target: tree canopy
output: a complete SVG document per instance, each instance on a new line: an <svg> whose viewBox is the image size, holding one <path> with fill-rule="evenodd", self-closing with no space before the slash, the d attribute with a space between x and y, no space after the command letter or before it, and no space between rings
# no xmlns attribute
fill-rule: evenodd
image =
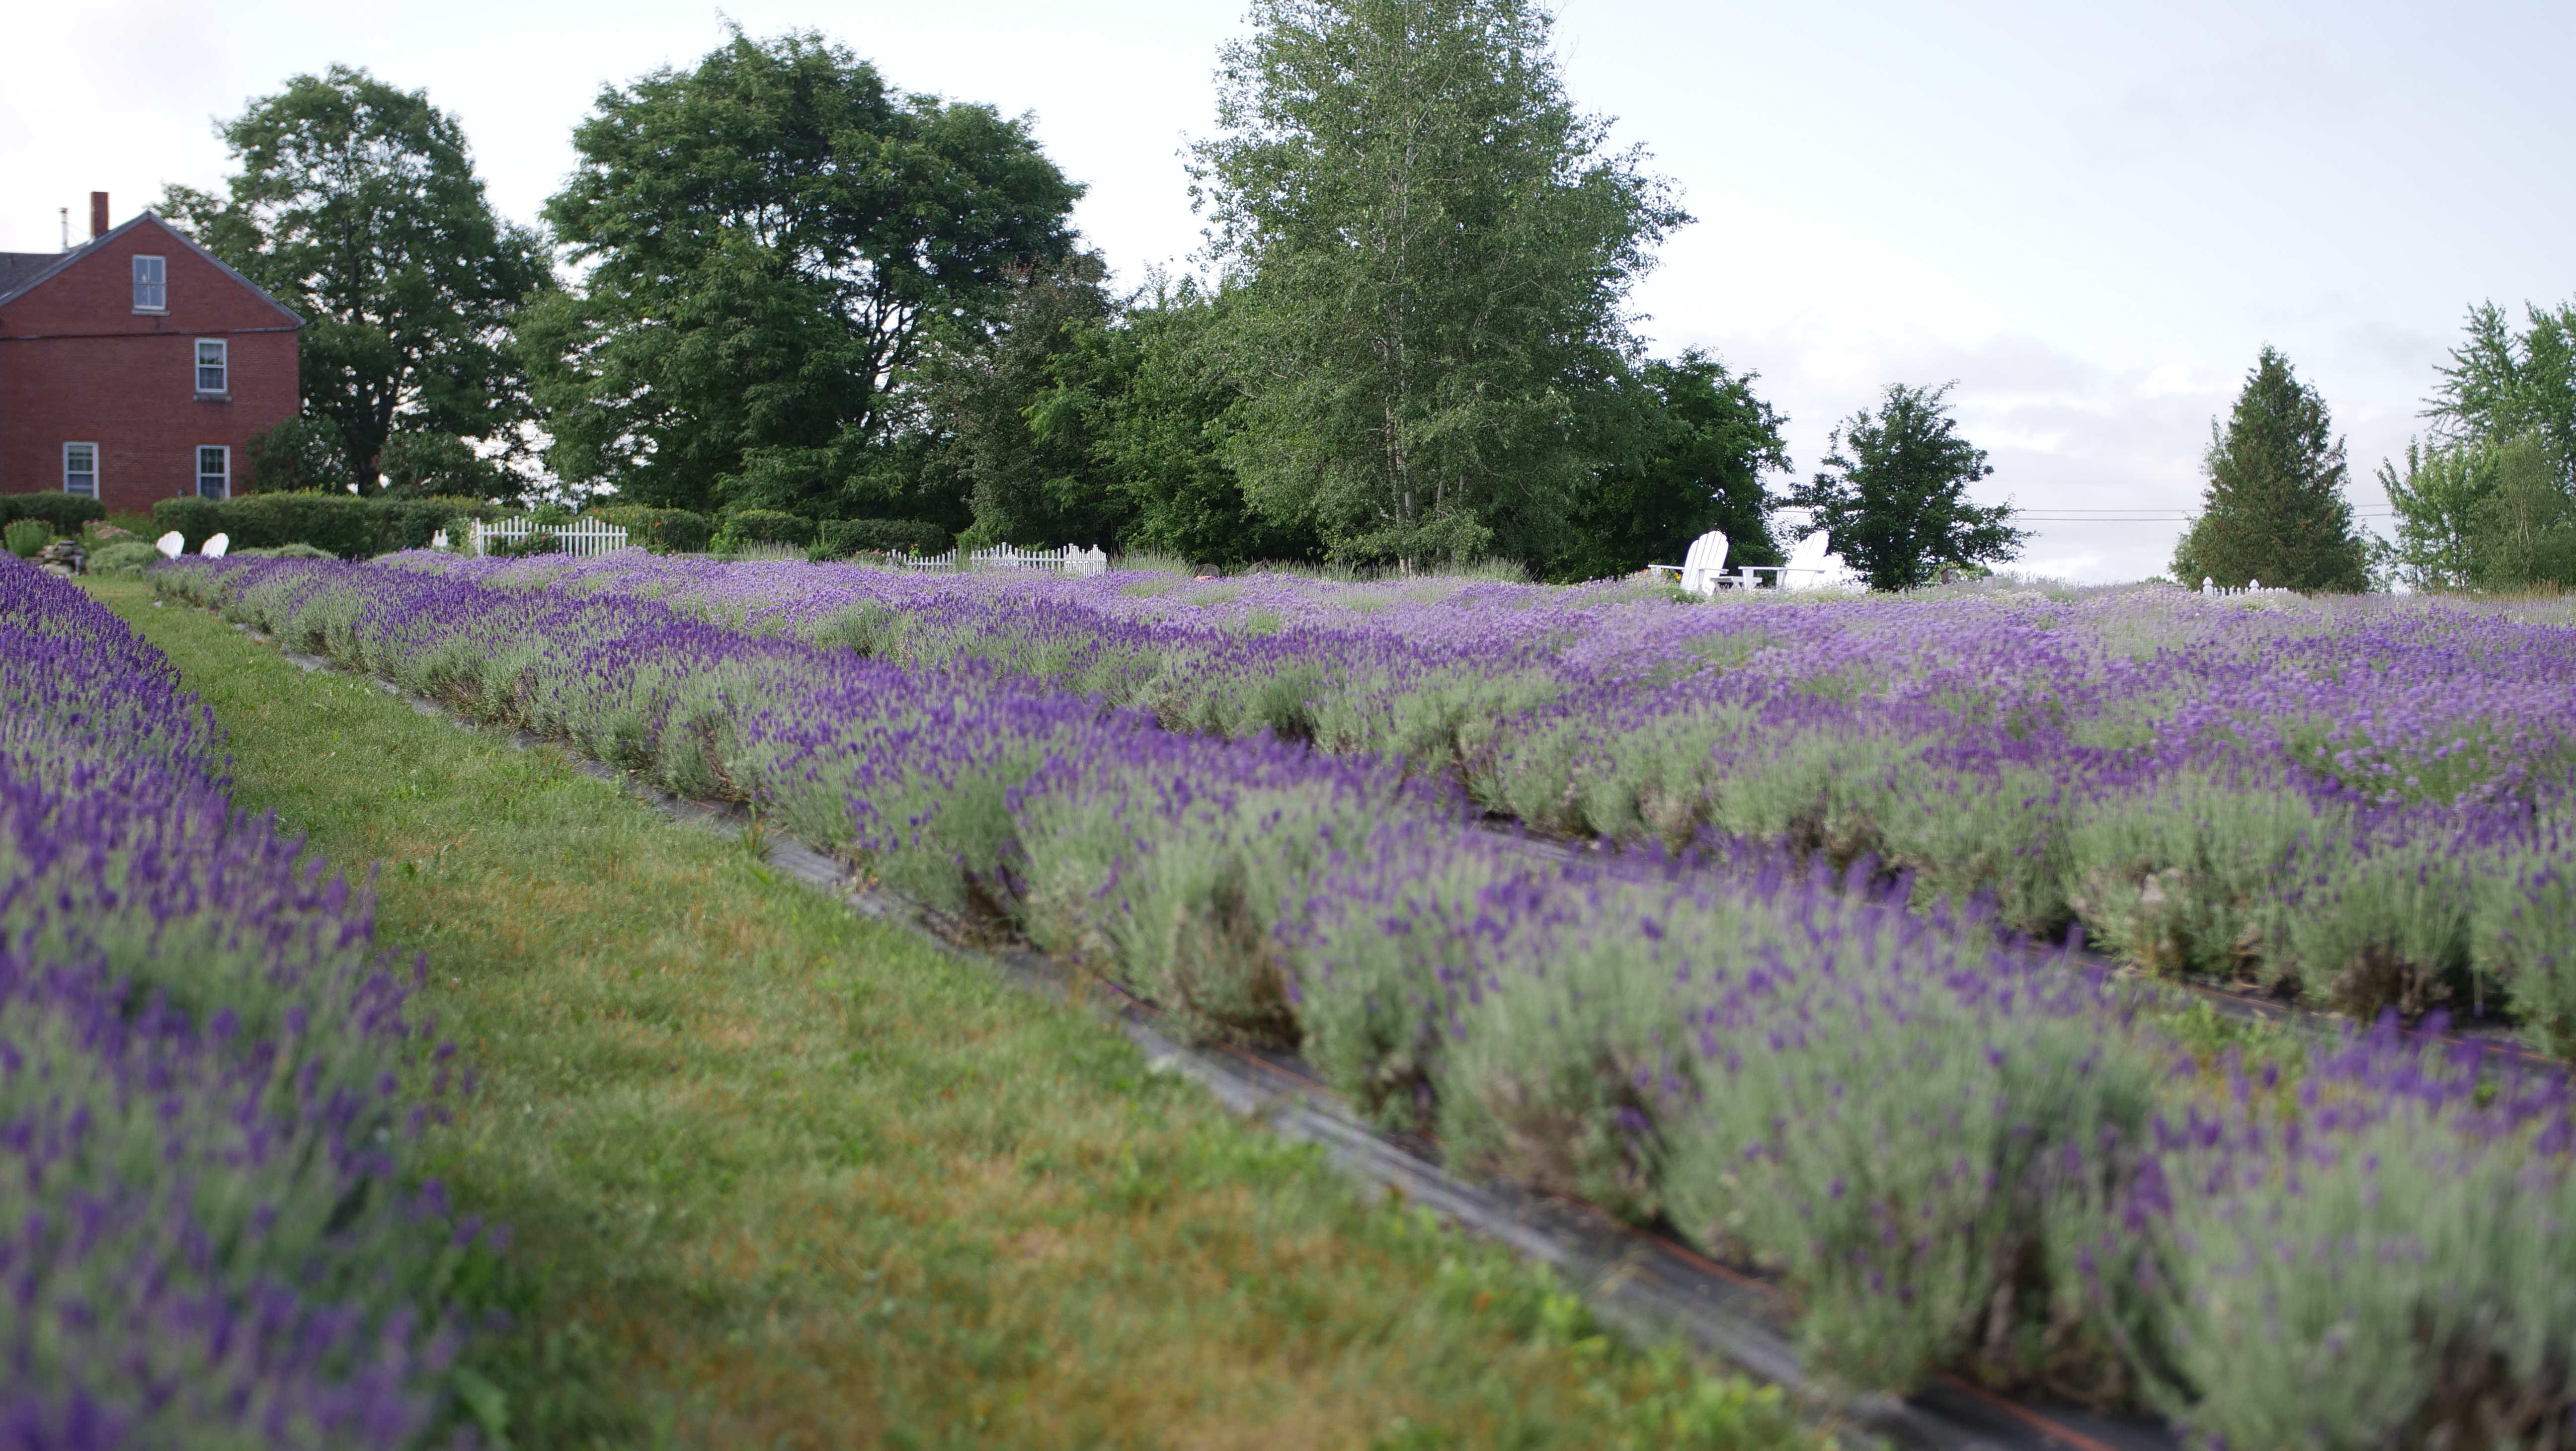
<svg viewBox="0 0 2576 1451"><path fill-rule="evenodd" d="M2491 302L2471 310L2465 340L2451 351L2449 363L2436 369L2440 382L2424 413L2442 443L2499 445L2527 434L2537 439L2565 489L2576 490L2576 302L2562 304L2555 313L2526 304L2527 329L2517 335L2504 311Z"/></svg>
<svg viewBox="0 0 2576 1451"><path fill-rule="evenodd" d="M663 70L603 95L575 134L578 168L545 213L576 261L591 267L584 286L539 308L521 337L555 440L552 462L568 479L608 481L633 501L704 509L736 495L804 489L812 498L766 501L824 512L879 512L890 484L870 458L907 414L900 382L935 336L987 327L1008 297L1013 270L1054 263L1070 250L1069 210L1083 192L1039 151L1028 118L896 90L869 64L810 32L757 41L740 32L689 71Z"/></svg>
<svg viewBox="0 0 2576 1451"><path fill-rule="evenodd" d="M1084 253L1051 270L1031 269L1003 311L989 345L937 358L925 374L931 426L945 439L962 477L974 522L969 545L1011 542L1033 547L1114 543L1125 513L1095 466L1089 400L1065 396L1086 382L1087 364L1119 308L1103 284L1106 267L1095 254Z"/></svg>
<svg viewBox="0 0 2576 1451"><path fill-rule="evenodd" d="M1732 376L1722 363L1697 350L1687 350L1677 361L1649 360L1634 375L1630 390L1636 406L1620 430L1628 441L1627 456L1603 470L1580 491L1571 510L1567 545L1546 560L1546 573L1557 579L1576 580L1631 573L1653 564L1681 561L1692 540L1713 529L1726 534L1731 565L1777 565L1784 559L1771 533L1765 475L1791 467L1779 429L1784 420L1750 389L1758 375Z"/></svg>
<svg viewBox="0 0 2576 1451"><path fill-rule="evenodd" d="M2232 589L2254 581L2306 591L2359 592L2367 587L2366 552L2345 493L2347 468L2343 441L2333 435L2330 413L2321 393L2297 379L2286 356L2266 345L2223 428L2213 419L2204 507L2178 544L2173 566L2177 580L2192 585L2205 578Z"/></svg>
<svg viewBox="0 0 2576 1451"><path fill-rule="evenodd" d="M456 119L430 105L425 92L399 90L362 71L336 65L322 76L299 75L219 129L238 167L224 199L174 185L165 194L164 211L210 251L308 319L300 340L303 410L335 433L341 461L365 493L376 491L386 442L402 430L476 439L500 438L529 415L524 380L509 349L509 331L524 302L554 283L541 240L534 231L502 222L490 208ZM311 430L299 435L299 468L314 471Z"/></svg>
<svg viewBox="0 0 2576 1451"><path fill-rule="evenodd" d="M2527 329L2517 334L2504 311L2490 303L2471 310L2463 343L2453 349L2424 415L2432 426L2430 441L2410 441L2402 474L2394 461L2383 461L2377 476L2396 511L2395 540L2374 546L2374 566L2387 581L2419 589L2516 589L2537 585L2576 586L2576 304L2563 304L2555 313L2527 305Z"/></svg>
<svg viewBox="0 0 2576 1451"><path fill-rule="evenodd" d="M1944 567L2001 563L2017 557L2027 533L2012 526L2012 505L1978 506L1967 500L1968 486L1993 474L1985 453L1960 435L1945 403L1952 384L1927 389L1894 383L1886 389L1877 414L1862 408L1834 429L1823 469L1785 496L1785 505L1810 510L1812 526L1828 531L1836 551L1877 590L1903 590L1935 582Z"/></svg>
<svg viewBox="0 0 2576 1451"><path fill-rule="evenodd" d="M1549 48L1550 18L1527 0L1256 0L1253 36L1226 48L1220 75L1220 134L1194 148L1195 195L1212 211L1215 249L1242 282L1210 342L1244 400L1228 438L1229 458L1254 509L1273 521L1311 526L1335 557L1360 563L1503 552L1526 560L1550 552L1581 486L1607 460L1594 415L1637 355L1625 299L1663 234L1689 220L1634 152L1606 151L1607 122L1570 106Z"/></svg>

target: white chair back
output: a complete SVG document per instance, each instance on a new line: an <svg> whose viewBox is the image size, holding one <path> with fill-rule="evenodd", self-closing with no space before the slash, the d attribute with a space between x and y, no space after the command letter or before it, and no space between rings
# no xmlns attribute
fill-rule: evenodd
<svg viewBox="0 0 2576 1451"><path fill-rule="evenodd" d="M160 554L166 558L175 558L184 551L184 536L178 531L173 530L165 533L156 542L156 548Z"/></svg>
<svg viewBox="0 0 2576 1451"><path fill-rule="evenodd" d="M1723 572L1730 543L1721 531L1709 531L1694 541L1686 551L1680 587L1693 593L1714 594L1718 588L1717 577Z"/></svg>
<svg viewBox="0 0 2576 1451"><path fill-rule="evenodd" d="M1802 537L1793 548L1786 567L1791 570L1816 570L1824 567L1824 560L1830 549L1830 540L1826 531L1819 530Z"/></svg>
<svg viewBox="0 0 2576 1451"><path fill-rule="evenodd" d="M217 533L206 540L200 548L201 556L208 558L223 558L228 551L229 539L227 533Z"/></svg>

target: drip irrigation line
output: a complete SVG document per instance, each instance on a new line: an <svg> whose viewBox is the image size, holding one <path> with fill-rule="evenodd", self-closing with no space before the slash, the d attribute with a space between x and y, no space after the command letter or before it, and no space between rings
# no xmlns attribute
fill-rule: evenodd
<svg viewBox="0 0 2576 1451"><path fill-rule="evenodd" d="M1317 1145L1330 1165L1557 1271L1602 1322L1639 1342L1676 1336L1792 1394L1830 1420L1883 1436L1906 1451L2180 1451L2184 1438L2165 1421L2001 1395L1948 1373L1907 1395L1842 1396L1809 1376L1795 1345L1786 1290L1658 1234L1629 1225L1578 1199L1504 1181L1469 1182L1422 1151L1359 1121L1300 1059L1279 1060L1232 1045L1201 1045L1166 1030L1166 1015L1138 994L1016 944L997 947L980 942L967 921L857 877L847 864L787 833L770 833L763 842L767 863L861 914L915 931L942 952L989 967L1015 986L1052 1001L1077 1005L1095 988L1116 1001L1108 1016L1145 1055L1150 1070L1188 1076L1235 1114L1258 1120L1284 1137ZM480 723L391 682L320 657L281 649L284 658L306 670L355 673L424 716L504 739L518 749L558 746L575 769L636 796L678 822L739 831L758 819L739 805L681 798L579 752L571 742ZM237 622L235 629L267 645L274 639Z"/></svg>

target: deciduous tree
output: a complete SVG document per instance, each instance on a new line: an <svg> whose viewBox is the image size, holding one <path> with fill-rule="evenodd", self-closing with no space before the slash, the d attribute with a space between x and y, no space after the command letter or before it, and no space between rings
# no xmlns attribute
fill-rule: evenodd
<svg viewBox="0 0 2576 1451"><path fill-rule="evenodd" d="M1764 474L1790 468L1780 430L1783 419L1751 390L1757 374L1734 376L1716 359L1693 349L1676 361L1650 360L1634 377L1630 390L1636 407L1616 421L1627 442L1627 456L1604 470L1576 496L1566 548L1547 559L1547 572L1557 580L1580 580L1634 572L1650 564L1681 561L1691 542L1713 528L1727 535L1730 565L1777 565L1784 559L1771 533Z"/></svg>
<svg viewBox="0 0 2576 1451"><path fill-rule="evenodd" d="M2396 513L2396 540L2373 546L2374 566L2386 581L2415 588L2520 588L2549 583L2576 583L2567 564L2576 560L2576 304L2564 304L2554 313L2527 305L2528 328L2517 334L2505 313L2490 302L2470 311L2466 338L2437 371L2441 380L2425 411L2433 435L2429 442L2410 441L2402 475L2393 461L2384 461L2377 476Z"/></svg>
<svg viewBox="0 0 2576 1451"><path fill-rule="evenodd" d="M1529 0L1256 0L1253 37L1227 47L1221 71L1220 135L1194 149L1197 195L1212 209L1216 250L1244 281L1215 342L1244 398L1229 456L1254 507L1273 520L1311 524L1337 558L1374 562L1502 552L1525 560L1553 553L1577 492L1606 460L1591 412L1637 356L1625 304L1665 232L1689 220L1634 151L1609 151L1606 119L1573 109L1549 50L1549 15Z"/></svg>
<svg viewBox="0 0 2576 1451"><path fill-rule="evenodd" d="M2555 313L2526 304L2527 328L2517 336L2505 312L2490 302L2471 310L2464 342L2452 350L2450 363L2437 369L2441 381L2425 412L2443 443L2499 445L2528 434L2539 439L2563 490L2576 492L2576 303L2562 304Z"/></svg>
<svg viewBox="0 0 2576 1451"><path fill-rule="evenodd" d="M539 309L521 335L556 442L553 460L567 479L605 479L636 501L701 509L736 496L822 515L840 512L838 494L881 492L872 456L908 412L899 383L939 332L983 329L1000 311L1015 269L1052 264L1070 249L1069 209L1083 191L1039 151L1028 118L896 90L872 66L811 32L756 41L739 32L690 71L663 70L604 94L574 136L579 165L546 214L589 272L584 286ZM765 497L791 485L808 495L790 502Z"/></svg>
<svg viewBox="0 0 2576 1451"><path fill-rule="evenodd" d="M1093 455L1091 388L1100 341L1117 317L1118 305L1105 286L1106 267L1096 254L1084 253L1052 269L1030 269L1003 310L993 337L983 347L939 356L925 372L929 421L965 482L974 523L966 542L972 547L1007 541L1027 547L1114 545L1124 519Z"/></svg>
<svg viewBox="0 0 2576 1451"><path fill-rule="evenodd" d="M1828 530L1836 551L1877 590L1901 590L1933 583L1943 567L2001 563L2017 557L2027 533L2012 526L2012 505L1978 506L1967 500L1968 486L1993 474L1985 453L1960 435L1945 403L1951 385L1923 389L1895 383L1887 388L1876 415L1864 407L1835 428L1824 469L1786 496L1785 504L1810 510L1812 526Z"/></svg>
<svg viewBox="0 0 2576 1451"><path fill-rule="evenodd" d="M179 186L167 189L163 209L208 249L307 319L300 341L304 412L329 422L361 492L376 491L385 441L401 428L486 440L505 438L529 415L524 380L506 344L521 305L554 282L541 239L533 230L501 221L487 202L458 123L419 91L402 91L362 71L336 65L322 76L299 75L219 130L239 167L224 200Z"/></svg>

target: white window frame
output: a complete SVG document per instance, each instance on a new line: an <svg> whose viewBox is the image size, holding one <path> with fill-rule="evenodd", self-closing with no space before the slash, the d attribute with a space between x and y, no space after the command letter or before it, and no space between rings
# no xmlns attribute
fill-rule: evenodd
<svg viewBox="0 0 2576 1451"><path fill-rule="evenodd" d="M165 256L137 254L132 257L133 311L137 313L163 314L167 312L167 273Z"/></svg>
<svg viewBox="0 0 2576 1451"><path fill-rule="evenodd" d="M195 451L195 481L193 496L203 498L229 498L232 473L230 466L230 447L226 445L198 445ZM205 466L209 455L216 456L220 464L220 472L209 472ZM220 480L221 491L213 494L205 492L208 479Z"/></svg>
<svg viewBox="0 0 2576 1451"><path fill-rule="evenodd" d="M196 393L200 398L229 396L229 369L228 340L221 338L198 338L193 340L192 353L195 371ZM211 347L213 351L213 363L207 362L207 351ZM214 376L214 386L209 387L207 381L210 371Z"/></svg>
<svg viewBox="0 0 2576 1451"><path fill-rule="evenodd" d="M97 442L67 441L63 445L63 492L70 495L95 499L99 497L100 450ZM75 450L85 450L88 467L85 471L76 471L74 467ZM87 490L76 487L74 481L79 478L87 479Z"/></svg>

